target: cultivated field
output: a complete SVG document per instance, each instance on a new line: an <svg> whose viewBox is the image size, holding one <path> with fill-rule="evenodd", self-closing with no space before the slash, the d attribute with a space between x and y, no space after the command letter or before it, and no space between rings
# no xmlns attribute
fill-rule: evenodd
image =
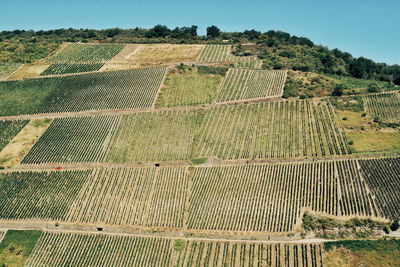
<svg viewBox="0 0 400 267"><path fill-rule="evenodd" d="M76 162L99 162L103 161L106 155L108 145L112 132L118 125L120 118L113 116L101 116L97 117L76 117L55 119L46 131L41 137L23 160L22 164L31 164L50 163L57 162L61 163Z"/></svg>
<svg viewBox="0 0 400 267"><path fill-rule="evenodd" d="M195 135L195 131L202 118L198 112L192 111L159 111L161 112L140 113L124 116L122 118L118 128L112 136L106 161L120 163L131 162L154 161L165 161L186 160L190 158L193 139Z"/></svg>
<svg viewBox="0 0 400 267"><path fill-rule="evenodd" d="M350 153L345 137L335 121L335 113L331 105L301 100L297 101L284 101L232 106L221 106L203 110L177 110L137 113L129 115L109 117L97 117L56 119L22 163L93 162L102 162L102 161L123 163L151 161L165 161L188 160L192 158L214 156L224 160L243 159L254 159L341 155Z"/></svg>
<svg viewBox="0 0 400 267"><path fill-rule="evenodd" d="M217 102L223 102L237 100L256 98L262 98L272 96L282 96L284 84L286 79L286 71L272 70L235 69L230 69L227 73L219 89L216 99Z"/></svg>
<svg viewBox="0 0 400 267"><path fill-rule="evenodd" d="M2 151L5 146L14 138L29 121L27 120L19 120L15 121L0 121L0 151Z"/></svg>
<svg viewBox="0 0 400 267"><path fill-rule="evenodd" d="M400 179L400 158L388 158L386 159L374 159L360 160L359 163L361 167L362 173L368 186L371 191L379 209L379 213L384 217L395 220L400 218L400 187L399 183Z"/></svg>
<svg viewBox="0 0 400 267"><path fill-rule="evenodd" d="M151 68L146 69L93 73L61 77L57 77L0 82L0 115L11 115L41 113L55 113L72 112L92 110L115 109L125 109L148 108L152 107L166 72L166 68Z"/></svg>
<svg viewBox="0 0 400 267"><path fill-rule="evenodd" d="M94 73L72 76L60 78L61 87L48 97L47 105L39 110L39 113L47 113L70 112L90 110L119 109L150 108L154 103L156 96L165 74L166 68L151 68L147 69Z"/></svg>
<svg viewBox="0 0 400 267"><path fill-rule="evenodd" d="M90 44L70 43L55 54L47 59L47 63L51 64L56 63L96 63L105 62L111 59L121 51L127 45L123 44Z"/></svg>
<svg viewBox="0 0 400 267"><path fill-rule="evenodd" d="M326 161L328 162L308 163L274 164L243 165L216 167L204 167L196 169L193 178L193 183L191 191L188 224L189 229L217 231L272 232L284 232L293 231L298 221L302 209L306 208L319 213L336 216L376 216L371 197L367 192L365 183L362 179L354 161Z"/></svg>
<svg viewBox="0 0 400 267"><path fill-rule="evenodd" d="M163 168L118 168L100 169L94 170L90 177L88 177L79 194L76 198L70 209L67 220L72 222L109 224L116 225L142 226L155 227L168 227L179 228L183 227L183 218L189 179L187 169L183 167L167 167Z"/></svg>
<svg viewBox="0 0 400 267"><path fill-rule="evenodd" d="M300 226L302 213L306 210L326 216L335 216L339 218L367 217L396 218L399 208L395 185L388 189L397 178L397 173L388 171L384 179L387 183L376 183L378 175L371 175L371 167L361 160L333 160L317 162L233 165L194 167L127 167L101 168L88 170L3 172L0 177L1 192L0 219L32 219L96 225L119 225L133 227L152 227L167 229L184 230L194 233L216 233L229 234L236 232L255 234L293 232ZM399 159L375 159L373 167L381 172L392 164L398 164Z"/></svg>
<svg viewBox="0 0 400 267"><path fill-rule="evenodd" d="M195 142L194 157L215 156L222 159L252 159L319 156L324 156L348 154L349 150L345 137L334 119L335 113L331 105L317 104L310 101L280 101L255 104L217 107L206 113Z"/></svg>
<svg viewBox="0 0 400 267"><path fill-rule="evenodd" d="M3 190L0 190L0 217L5 220L28 219L65 220L70 207L76 198L86 179L90 172L88 171L64 171L62 172L32 171L26 172L12 172L0 173L0 186Z"/></svg>
<svg viewBox="0 0 400 267"><path fill-rule="evenodd" d="M125 266L167 266L171 259L171 240L158 238L148 238L124 236L100 235L61 233L44 232L38 241L31 255L26 262L26 266Z"/></svg>
<svg viewBox="0 0 400 267"><path fill-rule="evenodd" d="M373 118L378 118L384 121L393 122L400 122L400 97L399 93L382 93L380 94L374 94L363 96L364 108L367 113Z"/></svg>
<svg viewBox="0 0 400 267"><path fill-rule="evenodd" d="M280 243L276 244L266 244L253 242L245 243L239 242L176 240L165 238L161 238L126 236L119 236L96 234L80 234L66 233L44 232L38 241L31 255L26 262L26 266L157 266L283 266L316 267L323 266L323 245L317 243L299 244Z"/></svg>
<svg viewBox="0 0 400 267"><path fill-rule="evenodd" d="M257 57L253 56L236 56L231 53L233 48L229 45L207 45L199 55L197 58L197 61L202 62L227 62L248 61L253 61L257 60Z"/></svg>
<svg viewBox="0 0 400 267"><path fill-rule="evenodd" d="M76 73L91 72L100 70L103 67L104 63L90 63L92 64L84 63L55 63L57 64L52 64L44 71L39 75L41 76L56 75L69 74Z"/></svg>
<svg viewBox="0 0 400 267"><path fill-rule="evenodd" d="M216 74L202 74L195 70L187 70L182 72L176 71L169 73L166 78L163 86L157 99L156 106L158 108L163 107L186 106L190 106L211 103L214 99L223 76Z"/></svg>

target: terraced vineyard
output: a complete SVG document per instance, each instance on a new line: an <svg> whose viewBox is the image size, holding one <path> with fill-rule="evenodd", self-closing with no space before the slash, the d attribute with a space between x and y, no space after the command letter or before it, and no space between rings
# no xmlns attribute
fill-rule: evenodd
<svg viewBox="0 0 400 267"><path fill-rule="evenodd" d="M285 266L316 267L323 266L323 247L320 243L297 244L280 243L276 244L267 244L256 242L247 242L195 241L186 241L161 238L91 234L80 234L66 233L44 232L38 242L27 262L26 266L81 266ZM184 249L179 252L172 247L177 241L184 245Z"/></svg>
<svg viewBox="0 0 400 267"><path fill-rule="evenodd" d="M50 163L57 162L61 163L76 162L99 162L103 161L106 155L108 145L112 132L118 125L120 118L111 116L101 116L97 117L75 117L55 119L46 131L41 137L23 160L22 164L29 164Z"/></svg>
<svg viewBox="0 0 400 267"><path fill-rule="evenodd" d="M88 72L97 71L101 69L104 64L105 63L91 63L93 64L81 63L76 64L74 63L55 63L57 64L52 64L44 71L39 76L57 75Z"/></svg>
<svg viewBox="0 0 400 267"><path fill-rule="evenodd" d="M159 111L161 112L139 113L122 117L120 124L116 132L114 133L110 143L109 152L106 161L119 163L130 162L155 161L166 161L185 160L190 158L192 144L196 129L202 118L201 114L193 111Z"/></svg>
<svg viewBox="0 0 400 267"><path fill-rule="evenodd" d="M29 121L27 120L18 120L14 121L0 121L0 151L14 138Z"/></svg>
<svg viewBox="0 0 400 267"><path fill-rule="evenodd" d="M216 231L275 232L284 232L293 231L298 221L302 209L306 208L319 213L336 216L375 216L376 212L373 207L373 200L366 190L366 186L360 174L354 161L327 161L329 162L307 163L276 164L242 165L218 167L205 167L196 169L193 178L193 183L191 191L188 224L188 229Z"/></svg>
<svg viewBox="0 0 400 267"><path fill-rule="evenodd" d="M26 266L123 266L166 266L171 260L171 240L163 238L148 238L124 236L84 234L62 233L44 232L38 241L31 255L26 262Z"/></svg>
<svg viewBox="0 0 400 267"><path fill-rule="evenodd" d="M232 106L227 106L214 108L206 114L195 143L193 157L216 156L225 160L247 158L255 159L272 158L340 155L350 153L345 137L334 119L335 113L331 105L315 104L309 101L280 101L266 103Z"/></svg>
<svg viewBox="0 0 400 267"><path fill-rule="evenodd" d="M227 73L217 95L216 100L218 102L222 102L245 99L260 98L271 96L282 96L284 84L286 79L286 71L272 70L235 69L230 69Z"/></svg>
<svg viewBox="0 0 400 267"><path fill-rule="evenodd" d="M373 183L368 175L370 168L361 160L334 160L303 163L250 164L195 167L124 167L102 168L88 170L0 172L1 199L0 220L16 219L53 221L95 225L119 225L127 227L174 229L178 231L184 229L190 233L227 234L234 232L254 234L293 232L299 225L304 210L309 210L317 214L351 218L356 216L367 217L396 218L397 214L398 200L393 193L397 187L387 190L390 183ZM377 159L373 167L381 171L391 164L398 164L398 159ZM396 181L398 175L392 171L386 174L386 181ZM383 203L390 203L386 207Z"/></svg>
<svg viewBox="0 0 400 267"><path fill-rule="evenodd" d="M48 171L30 171L26 172L6 172L0 173L0 185L2 189L0 192L0 218L4 220L29 219L65 220L69 209L77 196L85 181L90 172L88 171L64 171L60 172Z"/></svg>
<svg viewBox="0 0 400 267"><path fill-rule="evenodd" d="M400 174L399 170L400 166L400 158L387 158L385 159L373 159L361 160L359 161L363 175L367 183L378 206L380 214L385 217L395 220L400 220L400 187L399 183L400 179Z"/></svg>
<svg viewBox="0 0 400 267"><path fill-rule="evenodd" d="M119 53L126 45L124 44L88 44L74 43L70 43L64 48L60 51L47 59L47 62L51 64L54 63L99 63L107 61L111 59Z"/></svg>
<svg viewBox="0 0 400 267"><path fill-rule="evenodd" d="M166 72L166 68L148 68L150 69L129 70L93 73L60 77L49 77L37 79L28 79L16 81L8 81L0 82L0 115L11 115L41 113L58 113L110 109L126 109L149 108L153 105L159 89L163 81Z"/></svg>
<svg viewBox="0 0 400 267"><path fill-rule="evenodd" d="M400 122L400 97L399 93L395 93L390 93L372 94L363 97L364 108L369 115L374 118L379 118L382 120L392 122Z"/></svg>
<svg viewBox="0 0 400 267"><path fill-rule="evenodd" d="M94 73L64 77L61 80L60 88L49 97L45 106L38 111L41 113L47 113L70 112L91 110L148 108L152 106L155 100L158 91L166 72L166 68L152 68L147 69Z"/></svg>
<svg viewBox="0 0 400 267"><path fill-rule="evenodd" d="M229 45L207 45L200 54L197 58L197 61L202 62L228 62L253 61L257 60L257 57L253 56L236 56L231 53L231 46Z"/></svg>
<svg viewBox="0 0 400 267"><path fill-rule="evenodd" d="M86 181L71 207L67 220L72 222L89 223L96 223L118 225L162 227L172 227L176 228L183 227L183 217L186 198L186 192L189 180L186 168L180 167L168 167L164 168L120 168L102 169L94 170L91 176Z"/></svg>

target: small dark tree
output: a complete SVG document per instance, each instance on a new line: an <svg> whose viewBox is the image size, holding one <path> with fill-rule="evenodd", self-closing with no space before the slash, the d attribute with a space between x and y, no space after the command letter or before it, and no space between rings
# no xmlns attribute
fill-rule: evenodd
<svg viewBox="0 0 400 267"><path fill-rule="evenodd" d="M343 94L345 87L343 84L336 84L333 90L332 95L335 96L339 96L343 95Z"/></svg>
<svg viewBox="0 0 400 267"><path fill-rule="evenodd" d="M221 34L220 30L217 26L211 25L213 26L207 27L207 36L209 36L213 38L216 38L220 36Z"/></svg>
<svg viewBox="0 0 400 267"><path fill-rule="evenodd" d="M390 229L393 231L397 231L399 229L400 225L398 220L394 221L390 226Z"/></svg>

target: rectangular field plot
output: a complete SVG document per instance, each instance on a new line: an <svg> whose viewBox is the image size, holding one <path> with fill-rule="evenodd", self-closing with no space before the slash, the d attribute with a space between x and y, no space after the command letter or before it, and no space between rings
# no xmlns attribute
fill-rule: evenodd
<svg viewBox="0 0 400 267"><path fill-rule="evenodd" d="M272 96L282 96L287 73L286 71L274 70L264 70L242 69L230 69L227 73L219 90L216 99L217 102L222 102L245 99L258 98L262 98Z"/></svg>
<svg viewBox="0 0 400 267"><path fill-rule="evenodd" d="M203 50L201 54L198 56L197 61L202 62L234 62L249 61L253 61L257 60L257 57L253 56L236 56L232 54L231 50L232 50L230 45L207 45Z"/></svg>
<svg viewBox="0 0 400 267"><path fill-rule="evenodd" d="M204 49L204 45L189 45L167 44L151 44L147 45L129 45L118 55L112 59L111 63L125 62L126 63L136 63L144 65L149 64L179 63L180 62L194 62L199 54Z"/></svg>
<svg viewBox="0 0 400 267"><path fill-rule="evenodd" d="M194 240L146 237L97 234L43 232L26 263L26 266L145 266L283 266L316 267L323 266L323 245L319 243L292 244L288 243L282 243L272 244L256 242L238 242ZM183 249L175 249L178 245Z"/></svg>
<svg viewBox="0 0 400 267"><path fill-rule="evenodd" d="M372 200L366 189L365 181L363 183L355 161L330 161L314 163L271 164L245 165L197 168L194 174L191 192L188 223L188 228L198 230L230 231L269 232L282 232L293 231L296 223L299 223L301 210L307 208L315 212L336 216L372 216L376 215L371 206Z"/></svg>
<svg viewBox="0 0 400 267"><path fill-rule="evenodd" d="M249 158L253 159L272 158L318 156L339 155L350 153L344 134L334 120L335 113L331 105L321 104L317 105L311 101L284 101L245 105L216 107L206 114L195 143L193 157L215 156L221 159L234 159Z"/></svg>
<svg viewBox="0 0 400 267"><path fill-rule="evenodd" d="M148 238L129 236L85 234L43 232L30 256L25 264L27 266L111 266L168 266L171 259L171 240L164 238Z"/></svg>
<svg viewBox="0 0 400 267"><path fill-rule="evenodd" d="M167 68L152 68L147 69L94 73L64 77L61 79L60 88L49 96L44 107L38 110L42 113L49 113L68 112L92 110L113 109L124 109L147 108L151 107L154 102Z"/></svg>
<svg viewBox="0 0 400 267"><path fill-rule="evenodd" d="M90 63L92 64L82 63L78 64L72 63L55 63L57 64L52 64L44 71L39 75L42 76L55 75L70 74L75 73L90 72L97 71L103 67L104 63Z"/></svg>
<svg viewBox="0 0 400 267"><path fill-rule="evenodd" d="M2 151L5 146L14 138L29 121L27 120L18 120L14 121L0 121L0 151Z"/></svg>
<svg viewBox="0 0 400 267"><path fill-rule="evenodd" d="M385 159L374 159L360 160L359 163L364 177L374 197L382 217L388 218L395 220L400 218L400 158L387 158Z"/></svg>
<svg viewBox="0 0 400 267"><path fill-rule="evenodd" d="M400 93L382 93L380 94L374 94L368 95L363 97L364 107L365 110L373 119L378 118L384 121L391 122L400 122Z"/></svg>
<svg viewBox="0 0 400 267"><path fill-rule="evenodd" d="M64 163L75 162L99 162L103 161L106 154L111 135L113 131L118 125L120 118L115 116L100 116L98 117L75 117L55 119L46 131L40 138L22 161L22 164Z"/></svg>
<svg viewBox="0 0 400 267"><path fill-rule="evenodd" d="M156 104L157 108L163 107L190 106L211 103L214 99L223 76L216 74L203 74L196 70L187 70L185 71L171 71L166 77L165 82L158 96Z"/></svg>
<svg viewBox="0 0 400 267"><path fill-rule="evenodd" d="M150 108L153 104L166 72L166 68L151 68L147 69L118 71L93 73L61 77L57 77L0 82L0 115L11 115L41 113L55 113L85 111L89 110L122 109Z"/></svg>
<svg viewBox="0 0 400 267"><path fill-rule="evenodd" d="M121 51L126 45L124 44L89 44L73 43L69 43L66 47L62 49L57 53L47 59L47 63L96 63L103 62L107 61L111 59Z"/></svg>
<svg viewBox="0 0 400 267"><path fill-rule="evenodd" d="M0 173L0 202L0 218L4 220L31 219L56 220L65 220L70 207L80 191L90 171L65 171L59 172L49 171L51 172L44 171L40 172L30 171L24 172L10 172Z"/></svg>
<svg viewBox="0 0 400 267"><path fill-rule="evenodd" d="M122 168L100 169L95 170L91 176L87 180L71 207L68 217L68 221L83 223L98 223L102 224L140 226L173 227L177 228L183 226L183 219L184 209L188 184L188 174L186 168L180 167L167 167L163 168Z"/></svg>
<svg viewBox="0 0 400 267"><path fill-rule="evenodd" d="M156 112L139 113L125 116L122 117L121 122L111 141L108 155L106 161L118 163L130 162L153 161L164 161L185 160L190 158L193 139L198 125L202 115L194 111L162 111Z"/></svg>

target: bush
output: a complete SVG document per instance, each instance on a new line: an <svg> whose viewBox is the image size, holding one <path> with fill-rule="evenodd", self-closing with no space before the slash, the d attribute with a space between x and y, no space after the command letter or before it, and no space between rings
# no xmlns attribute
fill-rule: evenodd
<svg viewBox="0 0 400 267"><path fill-rule="evenodd" d="M366 117L367 115L367 113L363 112L361 115L361 117Z"/></svg>
<svg viewBox="0 0 400 267"><path fill-rule="evenodd" d="M369 93L370 92L373 93L380 92L380 88L379 88L378 84L374 83L370 83L372 84L369 84L367 89Z"/></svg>
<svg viewBox="0 0 400 267"><path fill-rule="evenodd" d="M332 95L335 96L339 96L343 95L344 91L347 88L342 84L335 84L334 88L333 89Z"/></svg>
<svg viewBox="0 0 400 267"><path fill-rule="evenodd" d="M197 66L198 71L196 71L200 74L212 74L216 75L225 76L226 72L230 69L229 68L223 67L205 66Z"/></svg>
<svg viewBox="0 0 400 267"><path fill-rule="evenodd" d="M349 142L349 145L353 145L354 143L353 139L352 141L351 139Z"/></svg>
<svg viewBox="0 0 400 267"><path fill-rule="evenodd" d="M393 224L390 225L390 229L393 231L397 231L399 229L400 225L398 220L395 221L391 223Z"/></svg>

